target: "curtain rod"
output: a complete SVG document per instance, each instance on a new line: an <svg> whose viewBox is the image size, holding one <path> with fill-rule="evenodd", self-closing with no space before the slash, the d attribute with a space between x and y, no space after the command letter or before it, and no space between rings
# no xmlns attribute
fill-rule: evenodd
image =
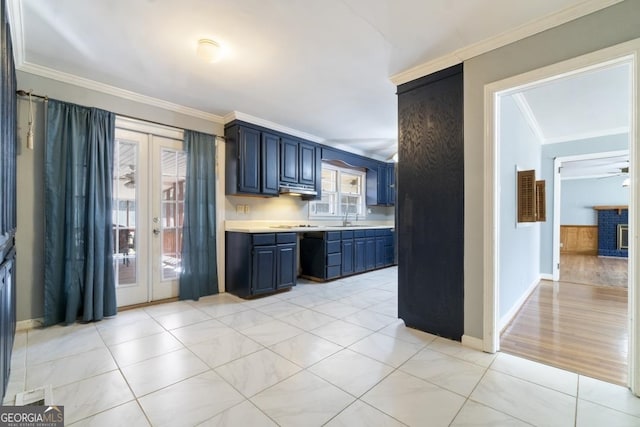
<svg viewBox="0 0 640 427"><path fill-rule="evenodd" d="M16 93L18 96L22 96L27 97L29 96L45 100L49 100L48 96L39 95L32 93L32 91L17 90Z"/></svg>
<svg viewBox="0 0 640 427"><path fill-rule="evenodd" d="M180 130L186 130L175 126L169 125L155 121L140 118L124 114L114 113L118 116L130 119L142 121L149 123L156 124L162 126L169 127ZM41 95L35 94L31 91L17 90L16 93L19 96L27 97L29 96L41 99L48 101L50 97ZM220 139L225 140L225 136L214 135L215 137Z"/></svg>

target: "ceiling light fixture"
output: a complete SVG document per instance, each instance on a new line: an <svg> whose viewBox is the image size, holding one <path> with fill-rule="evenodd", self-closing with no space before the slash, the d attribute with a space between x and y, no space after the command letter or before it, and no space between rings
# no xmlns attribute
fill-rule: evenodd
<svg viewBox="0 0 640 427"><path fill-rule="evenodd" d="M218 43L213 40L209 39L199 39L197 47L197 56L206 62L211 63L218 61L220 59L222 52L222 48Z"/></svg>

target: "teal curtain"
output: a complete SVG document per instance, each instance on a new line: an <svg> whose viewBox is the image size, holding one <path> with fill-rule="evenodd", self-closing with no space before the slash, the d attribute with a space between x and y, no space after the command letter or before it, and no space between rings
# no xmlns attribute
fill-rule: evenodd
<svg viewBox="0 0 640 427"><path fill-rule="evenodd" d="M179 296L181 300L188 299L198 300L202 296L214 294L218 292L216 253L215 158L215 136L188 130L184 132L184 149L187 157L186 180L186 188L184 212L182 257L182 267Z"/></svg>
<svg viewBox="0 0 640 427"><path fill-rule="evenodd" d="M80 317L83 322L95 321L117 313L113 262L112 203L112 171L114 147L115 115L109 112L53 100L49 100L47 108L45 155L45 268L44 321L46 326L58 323L73 323Z"/></svg>

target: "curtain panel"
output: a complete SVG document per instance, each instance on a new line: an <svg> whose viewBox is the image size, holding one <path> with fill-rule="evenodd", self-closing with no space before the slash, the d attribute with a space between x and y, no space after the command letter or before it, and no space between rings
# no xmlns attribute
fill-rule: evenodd
<svg viewBox="0 0 640 427"><path fill-rule="evenodd" d="M45 156L45 276L44 323L48 325L64 322L68 324L80 319L85 322L99 320L106 316L115 315L117 310L113 264L112 187L115 120L114 113L49 99L47 110Z"/></svg>
<svg viewBox="0 0 640 427"><path fill-rule="evenodd" d="M185 129L184 136L184 147L187 157L185 207L183 229L182 268L180 279L180 289L179 298L197 300L202 296L218 293L216 246L215 167L215 136Z"/></svg>

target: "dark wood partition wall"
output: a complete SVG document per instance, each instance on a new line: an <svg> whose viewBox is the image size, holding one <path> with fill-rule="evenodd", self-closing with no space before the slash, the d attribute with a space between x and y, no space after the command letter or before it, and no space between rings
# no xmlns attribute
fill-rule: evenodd
<svg viewBox="0 0 640 427"><path fill-rule="evenodd" d="M463 333L463 296L464 182L463 139L463 70L461 64L402 85L398 87L399 129L399 153L397 195L398 253L398 313L408 326L460 341Z"/></svg>
<svg viewBox="0 0 640 427"><path fill-rule="evenodd" d="M0 383L3 401L5 394L9 376L11 356L15 331L16 320L15 313L15 253L14 246L16 226L16 87L15 67L13 57L11 40L5 2L0 0L0 56L0 79L1 83L0 92Z"/></svg>

